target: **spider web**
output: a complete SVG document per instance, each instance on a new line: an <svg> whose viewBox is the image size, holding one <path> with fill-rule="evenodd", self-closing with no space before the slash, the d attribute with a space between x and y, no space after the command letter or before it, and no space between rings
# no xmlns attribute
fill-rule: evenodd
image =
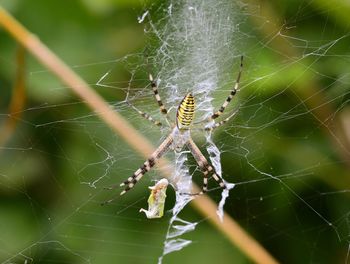
<svg viewBox="0 0 350 264"><path fill-rule="evenodd" d="M146 44L140 52L132 52L117 59L102 59L98 57L78 65L74 58L68 63L102 95L107 98L111 106L122 115L157 147L171 131L167 127L160 129L143 119L126 102L164 122L156 103L148 79L149 71L158 81L160 93L173 121L179 102L187 92L193 92L196 100L195 123L203 120L221 106L234 84L239 68L239 57L244 54L244 65L240 90L226 110L223 118L237 112L234 118L211 134L194 129L192 137L222 177L235 185L223 208L235 219L277 259L283 263L350 263L349 180L349 119L348 100L349 96L348 49L350 39L347 25L341 28L334 17L338 9L317 5L318 0L309 4L299 3L289 11L277 6L274 15L268 5L252 2L182 0L150 5L130 15L133 26L142 28ZM191 262L210 263L219 259L224 263L247 263L246 257L209 224L208 219L198 214L169 187L167 192L166 211L163 218L148 220L138 209L147 207L148 187L162 177L159 168L155 168L144 176L131 192L119 198L120 189L109 191L102 188L117 185L131 175L144 161L88 109L41 66L30 66L29 93L30 103L21 111L15 137L1 146L0 187L2 198L0 228L0 263L110 263L155 263L161 260L165 263ZM194 160L188 152L174 154L171 150L166 156L174 165L174 175L186 181L186 188L192 180L202 186L202 176ZM219 204L222 195L215 181L209 180L209 195ZM278 22L279 12L292 12L283 23ZM100 206L101 202L117 197L109 206ZM6 119L8 115L6 107L1 107L1 117ZM11 60L0 55L1 65ZM317 34L310 34L310 27L317 28ZM314 19L321 17L319 25L314 26Z"/></svg>

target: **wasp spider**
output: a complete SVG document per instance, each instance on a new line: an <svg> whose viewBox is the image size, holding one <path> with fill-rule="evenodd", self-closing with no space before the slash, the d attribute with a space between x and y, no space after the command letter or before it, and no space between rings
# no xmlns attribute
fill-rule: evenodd
<svg viewBox="0 0 350 264"><path fill-rule="evenodd" d="M219 184L221 188L227 188L225 182L216 172L214 168L210 165L205 157L192 139L190 134L191 126L194 118L195 106L195 101L194 96L190 93L188 93L179 104L176 115L176 123L172 125L172 131L160 145L135 173L119 186L125 186L125 188L120 195L124 194L135 186L135 185L156 163L169 149L180 151L186 146L188 148L195 159L204 176L203 181L202 191L192 195L202 194L208 191L208 177L210 173L215 181ZM221 107L206 120L204 122L209 122L216 119L223 113L225 109L239 89L239 85L243 66L243 56L241 56L240 67L236 81L236 82L229 95ZM167 116L168 112L164 105L158 92L157 84L150 73L149 77L155 97L160 109L161 113ZM155 120L148 114L139 110L135 107L131 105L139 114L156 125L161 126L161 122ZM219 122L204 127L205 130L210 131L226 123L235 113L227 118Z"/></svg>

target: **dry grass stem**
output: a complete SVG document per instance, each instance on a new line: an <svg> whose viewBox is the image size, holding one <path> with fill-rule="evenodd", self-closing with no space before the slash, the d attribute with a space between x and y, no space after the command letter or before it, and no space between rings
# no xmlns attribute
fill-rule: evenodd
<svg viewBox="0 0 350 264"><path fill-rule="evenodd" d="M25 85L25 55L26 51L22 46L18 46L16 54L16 65L17 65L15 81L13 86L13 90L9 107L8 111L8 115L5 121L0 129L0 146L4 146L14 133L16 128L18 124L18 120L20 119L25 103L26 96Z"/></svg>

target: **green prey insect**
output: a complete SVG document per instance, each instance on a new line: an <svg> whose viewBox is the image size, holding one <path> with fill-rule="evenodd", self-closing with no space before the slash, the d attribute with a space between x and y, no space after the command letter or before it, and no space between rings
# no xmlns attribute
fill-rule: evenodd
<svg viewBox="0 0 350 264"><path fill-rule="evenodd" d="M151 219L156 218L160 218L163 216L166 197L166 191L168 184L168 180L164 178L159 181L153 186L149 187L151 191L150 195L147 202L148 202L148 210L142 208L138 211L140 212L144 212L147 218Z"/></svg>
<svg viewBox="0 0 350 264"><path fill-rule="evenodd" d="M228 188L224 180L218 175L213 167L209 163L198 147L191 138L191 125L194 119L195 107L195 101L194 96L189 92L183 99L179 105L176 115L176 123L172 125L172 131L152 154L135 173L122 183L119 186L125 186L125 189L119 194L122 195L132 189L136 184L157 162L165 153L171 149L179 153L184 147L188 148L195 159L204 176L202 190L198 193L190 194L193 195L199 195L208 191L208 178L210 174L223 190ZM234 114L219 122L208 125L209 122L221 116L228 105L239 89L239 85L243 66L243 56L241 56L240 67L236 81L236 82L222 106L207 119L201 122L202 123L206 122L207 126L203 126L205 130L210 131L215 129L229 121ZM168 112L164 105L158 92L157 84L150 73L149 77L155 97L160 109L161 113L167 116ZM161 122L155 120L149 115L132 106L141 116L158 126L162 126Z"/></svg>

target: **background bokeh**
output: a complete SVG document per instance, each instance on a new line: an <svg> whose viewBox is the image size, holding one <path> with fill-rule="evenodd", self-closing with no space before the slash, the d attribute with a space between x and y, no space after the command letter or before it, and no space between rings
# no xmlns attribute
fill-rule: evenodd
<svg viewBox="0 0 350 264"><path fill-rule="evenodd" d="M240 22L231 26L237 30L234 54L227 55L234 63L228 66L231 71L222 73L220 88L213 94L215 106L219 106L226 96L238 70L238 56L244 53L245 61L241 90L234 104L240 113L224 127L215 132L213 139L221 151L223 175L228 181L236 183L225 206L227 212L281 263L350 263L350 208L349 203L350 181L350 112L349 108L350 22L348 18L350 8L343 0L329 1L317 0L310 2L285 0L274 3L250 0L238 2L235 15ZM0 31L0 263L155 263L161 254L171 212L167 211L163 218L150 221L137 211L147 206L148 187L159 175L155 169L129 194L105 207L99 204L119 193L102 189L120 182L142 164L143 159L128 146L75 95L27 53L24 62L19 59L21 51L18 45L4 30ZM149 8L154 25L160 29L166 22L162 11L169 5L163 1L113 0L48 1L0 0L0 3L72 68L155 145L159 144L164 133L143 120L124 103L129 94L137 107L159 116L157 107L148 88L146 58L163 41L146 32L150 27L138 22L138 18ZM249 259L227 240L225 236L212 226L206 217L188 205L180 215L185 220L199 222L195 231L185 234L184 238L194 241L188 247L164 257L164 263L250 263ZM202 180L191 157L188 165L199 185ZM174 203L173 189L169 188L166 209L170 210ZM24 90L17 73L18 67L25 69ZM209 195L216 201L220 201L220 191L212 191ZM158 60L151 70L160 72L163 64ZM196 139L205 152L205 143L200 134ZM109 71L108 78L98 81Z"/></svg>

